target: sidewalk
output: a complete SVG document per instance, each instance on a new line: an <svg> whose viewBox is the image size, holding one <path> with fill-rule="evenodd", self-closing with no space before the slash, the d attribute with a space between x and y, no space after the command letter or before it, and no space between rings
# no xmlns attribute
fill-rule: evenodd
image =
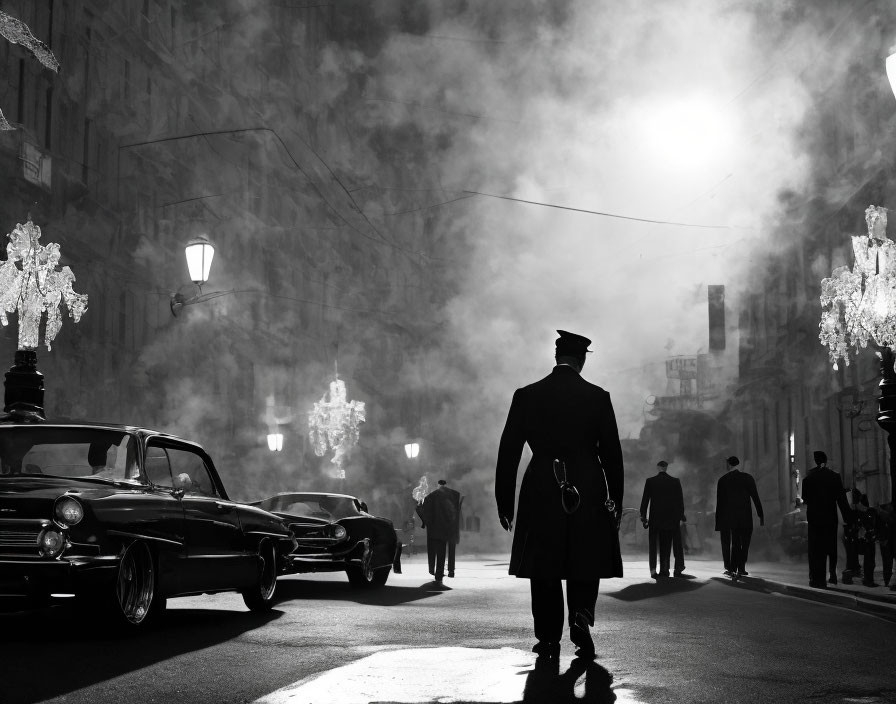
<svg viewBox="0 0 896 704"><path fill-rule="evenodd" d="M749 576L738 579L737 586L759 591L774 592L853 609L896 621L896 592L883 585L883 579L879 572L875 574L875 581L881 586L871 587L863 585L860 580L851 585L828 585L827 590L808 586L808 566L798 562L748 562ZM727 581L731 579L722 573L724 568L721 560L703 560L688 556L686 560L686 573L701 579L716 578Z"/></svg>

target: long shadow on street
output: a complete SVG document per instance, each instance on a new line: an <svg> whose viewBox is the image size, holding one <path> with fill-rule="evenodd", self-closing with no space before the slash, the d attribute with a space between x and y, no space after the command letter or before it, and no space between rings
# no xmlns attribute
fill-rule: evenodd
<svg viewBox="0 0 896 704"><path fill-rule="evenodd" d="M349 601L367 605L388 606L395 606L435 596L445 588L435 589L433 583L424 584L423 587L397 586L386 585L382 587L373 589L356 588L345 582L289 578L278 579L276 597L278 602L295 599Z"/></svg>
<svg viewBox="0 0 896 704"><path fill-rule="evenodd" d="M636 601L664 596L675 593L693 592L705 586L706 582L692 580L668 578L654 581L630 585L616 592L607 592L607 596L624 601Z"/></svg>
<svg viewBox="0 0 896 704"><path fill-rule="evenodd" d="M590 659L579 658L573 659L565 673L559 674L559 663L556 658L538 657L532 670L527 676L522 700L515 704L524 704L530 702L562 704L568 702L583 702L589 704L610 704L617 700L612 688L613 676L602 666ZM584 675L584 684L577 693L575 684Z"/></svg>
<svg viewBox="0 0 896 704"><path fill-rule="evenodd" d="M99 628L96 622L68 605L29 611L0 614L0 660L3 664L2 702L19 702L29 704L69 693L189 652L201 650L230 640L273 621L283 615L279 610L258 614L252 612L192 609L180 609L160 615L159 622L138 633L124 634L110 628Z"/></svg>

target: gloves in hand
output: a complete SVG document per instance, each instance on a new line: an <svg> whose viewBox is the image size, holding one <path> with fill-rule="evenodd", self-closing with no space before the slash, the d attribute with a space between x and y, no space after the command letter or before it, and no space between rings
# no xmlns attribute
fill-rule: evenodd
<svg viewBox="0 0 896 704"><path fill-rule="evenodd" d="M507 531L512 531L512 520L503 515L499 514L499 519L502 527Z"/></svg>
<svg viewBox="0 0 896 704"><path fill-rule="evenodd" d="M641 520L643 528L647 529L649 527L649 523L648 519L642 517Z"/></svg>

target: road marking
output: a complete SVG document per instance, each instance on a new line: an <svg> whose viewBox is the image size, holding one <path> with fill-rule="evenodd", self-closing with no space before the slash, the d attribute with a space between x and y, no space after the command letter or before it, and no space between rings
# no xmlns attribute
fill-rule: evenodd
<svg viewBox="0 0 896 704"><path fill-rule="evenodd" d="M553 695L563 694L582 697L587 687L590 696L597 689L615 695L616 704L638 704L631 689L612 689L612 676L596 662L576 660L567 657L554 660L552 666L543 658L536 667L536 654L513 648L487 649L452 647L380 651L354 662L302 680L275 691L257 700L254 704L365 704L388 701L397 704L419 704L426 701L447 704L459 702L505 704L519 701L538 692L550 696L543 701L557 700ZM594 701L613 701L608 698L599 698Z"/></svg>

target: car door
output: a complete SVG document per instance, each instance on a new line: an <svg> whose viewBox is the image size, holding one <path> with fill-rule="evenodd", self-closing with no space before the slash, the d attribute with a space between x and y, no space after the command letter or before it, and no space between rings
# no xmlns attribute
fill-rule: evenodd
<svg viewBox="0 0 896 704"><path fill-rule="evenodd" d="M154 444L150 440L144 452L144 473L150 486L149 495L152 499L155 515L155 521L161 530L160 535L168 539L159 544L159 566L158 575L160 592L167 595L184 591L183 577L186 566L186 540L183 508L179 496L174 490L169 459L165 449ZM177 548L171 541L180 544Z"/></svg>
<svg viewBox="0 0 896 704"><path fill-rule="evenodd" d="M188 575L195 591L242 588L250 586L255 574L255 561L243 534L236 505L219 494L214 478L202 455L189 446L181 446L171 443L166 449L171 465L174 486L184 491L181 501L184 510L187 547Z"/></svg>

